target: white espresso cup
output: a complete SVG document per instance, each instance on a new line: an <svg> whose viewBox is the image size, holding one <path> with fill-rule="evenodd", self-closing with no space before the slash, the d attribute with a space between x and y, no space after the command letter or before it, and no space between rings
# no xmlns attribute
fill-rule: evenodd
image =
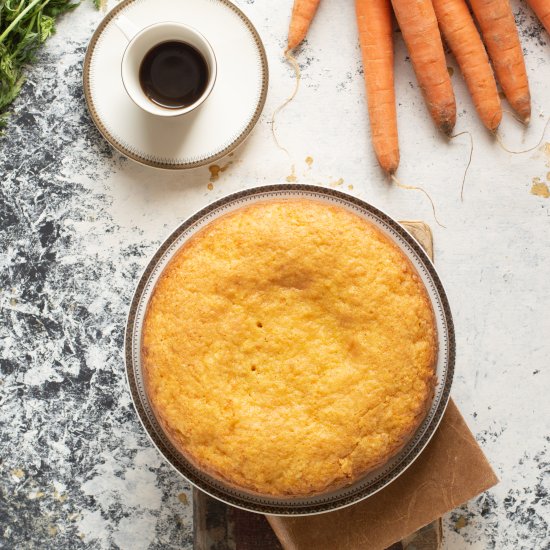
<svg viewBox="0 0 550 550"><path fill-rule="evenodd" d="M209 42L200 32L182 23L170 22L162 22L151 25L140 30L126 17L122 15L115 19L116 25L128 40L128 44L122 58L121 71L123 84L130 98L141 108L152 115L164 117L173 117L183 115L192 111L201 105L208 97L214 87L217 71L215 54ZM175 41L187 44L196 49L202 56L207 64L208 74L207 81L203 92L192 104L179 108L165 107L156 103L147 96L140 83L140 68L145 57L155 46L169 41Z"/></svg>

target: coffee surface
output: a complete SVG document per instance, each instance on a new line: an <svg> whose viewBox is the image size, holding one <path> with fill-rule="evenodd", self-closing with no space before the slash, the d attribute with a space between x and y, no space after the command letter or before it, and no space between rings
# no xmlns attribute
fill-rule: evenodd
<svg viewBox="0 0 550 550"><path fill-rule="evenodd" d="M167 41L154 46L145 56L140 67L140 84L147 97L157 105L170 109L178 109L188 107L197 101L204 92L208 83L208 65L202 54L195 47L180 41Z"/></svg>

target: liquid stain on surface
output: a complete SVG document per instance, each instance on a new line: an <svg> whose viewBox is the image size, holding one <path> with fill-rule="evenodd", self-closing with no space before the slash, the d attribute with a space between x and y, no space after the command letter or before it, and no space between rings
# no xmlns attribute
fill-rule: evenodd
<svg viewBox="0 0 550 550"><path fill-rule="evenodd" d="M212 191L214 188L212 181L211 183L210 181L207 185L208 190Z"/></svg>
<svg viewBox="0 0 550 550"><path fill-rule="evenodd" d="M550 190L547 184L543 182L537 177L532 179L531 194L545 198L550 198Z"/></svg>
<svg viewBox="0 0 550 550"><path fill-rule="evenodd" d="M294 163L291 167L291 174L286 177L286 181L290 183L293 183L297 181L296 171L295 170L295 166Z"/></svg>
<svg viewBox="0 0 550 550"><path fill-rule="evenodd" d="M307 164L308 168L311 168L312 165L314 160L313 157L309 156L308 155L305 159L305 163Z"/></svg>
<svg viewBox="0 0 550 550"><path fill-rule="evenodd" d="M218 180L221 173L222 173L227 170L227 168L234 162L230 161L229 162L222 166L221 166L217 164L213 164L208 167L210 174L210 182L214 182Z"/></svg>

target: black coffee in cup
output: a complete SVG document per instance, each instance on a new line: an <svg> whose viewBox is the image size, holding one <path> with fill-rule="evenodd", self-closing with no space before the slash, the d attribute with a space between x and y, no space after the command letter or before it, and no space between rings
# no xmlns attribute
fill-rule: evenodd
<svg viewBox="0 0 550 550"><path fill-rule="evenodd" d="M151 101L160 106L170 109L179 109L187 107L195 103L203 94L208 84L209 76L208 64L202 54L194 47L184 42L178 41L166 41L156 45L148 51L141 63L139 74L140 84L144 93Z"/></svg>

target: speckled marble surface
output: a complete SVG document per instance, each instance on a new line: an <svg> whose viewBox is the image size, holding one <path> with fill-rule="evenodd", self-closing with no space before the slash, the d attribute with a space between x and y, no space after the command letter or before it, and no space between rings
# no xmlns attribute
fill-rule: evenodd
<svg viewBox="0 0 550 550"><path fill-rule="evenodd" d="M82 98L81 71L86 44L102 16L87 2L65 18L33 67L5 137L0 142L0 373L0 548L100 548L143 549L192 547L191 488L168 467L148 441L136 417L125 382L122 349L125 315L135 282L150 255L173 227L199 208L228 193L254 185L284 181L291 171L291 161L275 147L270 131L270 114L292 89L292 71L281 58L291 0L274 4L259 0L237 2L253 20L266 44L271 73L269 99L257 129L211 184L207 167L184 173L160 172L133 164L112 151L92 125ZM402 156L399 178L408 184L421 184L431 192L446 230L434 224L429 205L421 194L398 189L383 180L370 149L352 2L323 1L307 44L299 52L304 82L297 98L278 118L279 135L294 159L298 182L334 186L371 201L398 219L423 219L431 222L435 233L436 261L453 305L458 339L458 360L453 396L502 480L498 487L445 517L445 548L549 549L550 545L550 407L548 403L550 335L550 199L530 193L534 177L543 182L550 178L550 145L522 155L510 155L498 147L479 125L457 70L453 77L459 108L457 131L472 131L475 149L462 203L460 199L460 182L470 149L467 135L448 143L435 131L427 115L401 40L397 34L397 80ZM524 148L538 141L550 112L550 41L523 3L515 2L533 95L533 121L527 133L508 117L502 125L502 137L510 147Z"/></svg>

